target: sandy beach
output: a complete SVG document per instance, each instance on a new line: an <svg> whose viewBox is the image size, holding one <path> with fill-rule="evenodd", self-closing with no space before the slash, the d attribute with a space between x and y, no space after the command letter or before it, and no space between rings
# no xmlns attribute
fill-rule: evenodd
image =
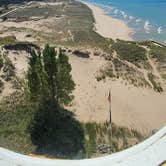
<svg viewBox="0 0 166 166"><path fill-rule="evenodd" d="M83 3L85 4L92 10L95 21L95 31L101 35L102 36L107 38L111 38L115 40L116 39L128 40L132 40L131 33L134 31L130 28L129 28L125 22L117 19L115 19L110 16L106 15L105 11L101 8L97 6L90 3L84 2Z"/></svg>

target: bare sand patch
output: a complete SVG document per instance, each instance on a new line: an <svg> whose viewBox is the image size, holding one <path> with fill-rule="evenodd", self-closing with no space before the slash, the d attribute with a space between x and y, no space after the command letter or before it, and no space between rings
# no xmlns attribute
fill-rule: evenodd
<svg viewBox="0 0 166 166"><path fill-rule="evenodd" d="M115 81L108 79L104 81L97 81L95 77L99 69L107 63L102 57L95 56L91 56L91 58L79 58L73 55L68 57L72 66L72 72L73 78L76 84L76 88L73 93L75 97L72 107L70 109L75 111L76 117L80 120L84 122L94 121L97 122L101 122L105 121L109 119L109 104L107 99L109 90L110 88L112 92L112 114L113 122L119 125L137 129L142 132L146 133L153 129L158 128L165 125L166 119L166 101L165 103L166 95L164 91L162 94L156 92L152 89L138 88L131 85L125 85L124 81L120 79L115 80Z"/></svg>

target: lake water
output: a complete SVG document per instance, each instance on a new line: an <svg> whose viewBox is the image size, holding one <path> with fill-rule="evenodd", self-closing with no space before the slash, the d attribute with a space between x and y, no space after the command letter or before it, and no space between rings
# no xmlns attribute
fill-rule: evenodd
<svg viewBox="0 0 166 166"><path fill-rule="evenodd" d="M166 0L86 0L86 2L94 3L95 4L100 6L100 7L104 8L108 15L111 15L112 17L120 19L126 22L130 27L134 28L134 31L133 38L137 40L150 39L161 41L166 43Z"/></svg>

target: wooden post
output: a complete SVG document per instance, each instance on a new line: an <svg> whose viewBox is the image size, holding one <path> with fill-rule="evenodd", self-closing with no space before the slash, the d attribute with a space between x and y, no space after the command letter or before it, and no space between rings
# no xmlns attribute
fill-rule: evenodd
<svg viewBox="0 0 166 166"><path fill-rule="evenodd" d="M111 154L113 149L112 140L112 120L111 107L111 102L109 108L110 119L109 123L111 124L109 124L110 128L110 148L111 148L110 152Z"/></svg>
<svg viewBox="0 0 166 166"><path fill-rule="evenodd" d="M112 119L111 106L111 91L109 91L108 102L109 100L109 121L110 135L110 150L111 148L110 153L112 153L113 146L112 143Z"/></svg>

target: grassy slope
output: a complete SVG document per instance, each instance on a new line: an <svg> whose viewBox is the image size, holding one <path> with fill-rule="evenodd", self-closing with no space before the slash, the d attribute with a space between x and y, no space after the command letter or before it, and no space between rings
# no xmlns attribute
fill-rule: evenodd
<svg viewBox="0 0 166 166"><path fill-rule="evenodd" d="M8 97L1 103L0 108L0 146L13 150L17 152L27 154L33 153L36 151L36 147L32 142L30 133L28 131L28 127L35 114L35 110L37 109L37 105L27 102L26 97L20 93L16 93ZM84 145L85 151L82 149L85 153L80 156L86 157L99 156L101 155L97 148L100 145L105 145L109 146L109 122L100 124L96 123L86 123L82 124L84 130L85 138ZM144 139L142 135L135 130L131 130L126 128L113 125L113 151L116 152L128 147ZM66 138L67 131L66 131L60 142L66 139L69 141L68 137ZM42 153L44 152L37 152L41 154L49 155L49 152ZM74 131L72 136L74 139L76 133ZM67 148L62 146L56 148ZM62 136L63 132L61 131L60 135ZM67 129L65 126L65 130ZM70 125L72 124L67 124Z"/></svg>

